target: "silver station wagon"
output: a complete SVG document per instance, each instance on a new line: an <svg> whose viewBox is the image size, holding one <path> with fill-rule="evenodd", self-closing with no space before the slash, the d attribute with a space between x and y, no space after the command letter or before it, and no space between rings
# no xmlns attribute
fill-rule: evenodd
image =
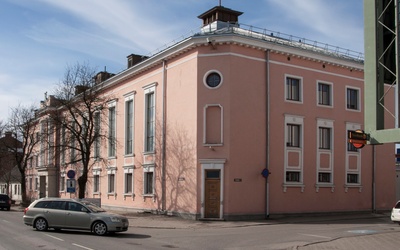
<svg viewBox="0 0 400 250"><path fill-rule="evenodd" d="M23 221L27 226L32 226L39 231L45 231L49 228L54 228L55 230L68 229L88 230L95 233L97 235L104 235L110 232L120 232L127 231L129 226L129 221L125 216L109 213L100 207L94 204L84 200L56 198L42 198L31 203L24 211Z"/></svg>

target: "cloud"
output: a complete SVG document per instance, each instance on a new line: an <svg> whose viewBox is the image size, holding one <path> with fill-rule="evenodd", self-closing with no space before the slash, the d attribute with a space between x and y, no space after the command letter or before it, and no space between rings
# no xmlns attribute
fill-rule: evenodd
<svg viewBox="0 0 400 250"><path fill-rule="evenodd" d="M346 48L350 48L359 51L363 51L363 23L358 21L360 19L355 17L356 14L359 17L363 13L353 13L352 7L355 3L344 1L335 1L335 4L331 4L329 1L321 0L284 0L266 0L270 5L280 9L278 12L282 15L280 20L285 20L285 26L291 28L301 27L297 30L301 30L303 34L296 34L312 40L314 37L309 37L308 34L318 37L324 38L325 40L319 42L329 43L331 45L337 45Z"/></svg>

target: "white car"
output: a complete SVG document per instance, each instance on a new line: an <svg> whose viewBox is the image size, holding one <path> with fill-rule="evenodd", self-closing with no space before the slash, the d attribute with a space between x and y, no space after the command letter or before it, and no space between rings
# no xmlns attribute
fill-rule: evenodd
<svg viewBox="0 0 400 250"><path fill-rule="evenodd" d="M398 223L400 224L400 201L398 201L392 209L391 214L391 219L393 222Z"/></svg>
<svg viewBox="0 0 400 250"><path fill-rule="evenodd" d="M25 209L23 219L24 223L29 226L33 226L37 231L45 231L49 228L54 228L55 230L68 229L88 230L93 232L97 235L104 235L109 232L120 232L127 231L129 226L129 221L125 216L109 213L108 213L103 209L87 201L82 200L55 198L43 198L33 202L30 206Z"/></svg>

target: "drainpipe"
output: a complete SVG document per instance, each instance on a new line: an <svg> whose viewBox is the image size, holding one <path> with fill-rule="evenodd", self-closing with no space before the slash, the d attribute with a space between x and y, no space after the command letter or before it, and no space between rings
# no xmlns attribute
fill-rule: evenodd
<svg viewBox="0 0 400 250"><path fill-rule="evenodd" d="M161 152L162 156L161 168L162 176L161 175L162 183L162 211L166 213L166 159L166 155L165 157L166 151L166 61L164 58L162 61L162 115L162 148Z"/></svg>
<svg viewBox="0 0 400 250"><path fill-rule="evenodd" d="M270 119L269 100L270 91L269 90L269 50L266 50L265 54L266 60L266 104L265 102L266 108L266 162L266 166L269 170L269 146L270 142L269 137L269 133L270 129L269 124ZM266 177L265 180L265 219L269 218L269 187L268 178L270 177Z"/></svg>
<svg viewBox="0 0 400 250"><path fill-rule="evenodd" d="M376 166L376 145L372 145L373 149L372 160L373 164L372 171L372 212L375 213L376 213L376 186L375 182Z"/></svg>

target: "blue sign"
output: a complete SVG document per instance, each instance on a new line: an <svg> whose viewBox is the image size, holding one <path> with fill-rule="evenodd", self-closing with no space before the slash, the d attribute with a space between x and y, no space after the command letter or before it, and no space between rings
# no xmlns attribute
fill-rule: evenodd
<svg viewBox="0 0 400 250"><path fill-rule="evenodd" d="M261 173L264 178L267 178L268 177L270 173L268 169L266 168L261 172L263 173Z"/></svg>
<svg viewBox="0 0 400 250"><path fill-rule="evenodd" d="M67 192L70 193L75 193L76 187L76 180L74 179L68 179L66 180L67 188Z"/></svg>
<svg viewBox="0 0 400 250"><path fill-rule="evenodd" d="M75 171L73 170L69 170L67 173L68 178L72 179L75 178Z"/></svg>

